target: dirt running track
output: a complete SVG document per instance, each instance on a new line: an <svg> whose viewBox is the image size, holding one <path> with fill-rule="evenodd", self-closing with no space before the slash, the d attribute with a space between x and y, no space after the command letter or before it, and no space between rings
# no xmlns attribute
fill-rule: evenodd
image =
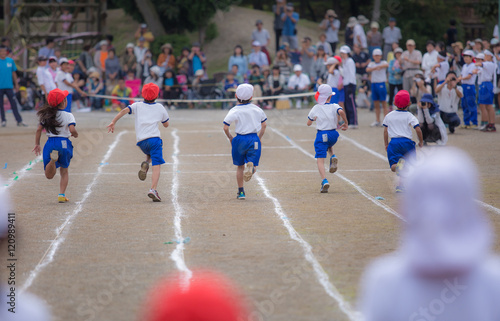
<svg viewBox="0 0 500 321"><path fill-rule="evenodd" d="M43 164L35 161L32 152L36 120L34 113L23 113L30 128L16 128L10 118L7 128L0 128L0 164L8 163L8 168L0 170L14 204L17 222L18 290L25 289L43 298L50 306L56 320L137 320L142 302L148 289L158 278L175 271L185 263L187 269L208 268L221 271L236 281L251 300L256 310L248 320L354 320L356 313L356 300L360 276L367 264L375 257L394 250L398 246L399 212L394 179L386 161L381 128L369 128L374 116L365 110L360 111L361 129L346 131L334 149L339 159L339 175L332 175L330 193L319 194L320 180L313 157L315 130L305 126L307 110L268 111L268 130L263 140L263 151L258 174L246 185L247 201L236 201L235 169L231 161L229 144L222 131L222 121L226 111L196 110L170 111L171 127L162 130L165 164L162 168L159 190L163 203L153 203L146 195L151 181L138 181L137 174L143 155L136 146L133 117L126 117L119 122L115 134L106 134L104 128L114 115L101 113L75 113L80 137L74 140L75 156L70 167L69 204L57 204L59 176L49 182L43 175ZM486 208L496 232L500 233L500 201L499 134L458 129L448 144L466 149L478 164L484 191L484 201L495 208ZM177 239L180 235L191 238L177 262L171 259L172 252L181 245L163 243ZM496 241L495 251L500 251L500 242ZM377 195L386 199L381 201L374 200ZM2 284L6 274L2 268ZM5 250L0 259L5 262Z"/></svg>

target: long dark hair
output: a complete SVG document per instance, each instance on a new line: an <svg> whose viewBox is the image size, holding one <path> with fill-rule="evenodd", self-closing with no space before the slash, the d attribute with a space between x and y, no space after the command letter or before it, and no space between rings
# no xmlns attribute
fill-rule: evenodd
<svg viewBox="0 0 500 321"><path fill-rule="evenodd" d="M61 108L64 101L56 107L53 107L46 103L43 106L37 113L40 123L46 131L52 134L56 135L60 134L57 128L62 126L61 122L57 120L57 113L60 106Z"/></svg>
<svg viewBox="0 0 500 321"><path fill-rule="evenodd" d="M241 55L243 58L244 54L243 49L241 45L236 45L234 49L233 56L237 57L236 56L236 48L240 48L241 50Z"/></svg>

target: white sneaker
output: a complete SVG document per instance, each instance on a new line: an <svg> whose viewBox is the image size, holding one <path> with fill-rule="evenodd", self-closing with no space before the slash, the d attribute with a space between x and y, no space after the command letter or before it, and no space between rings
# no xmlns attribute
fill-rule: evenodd
<svg viewBox="0 0 500 321"><path fill-rule="evenodd" d="M482 131L486 128L487 124L483 125L481 125L481 126L476 129L478 129Z"/></svg>
<svg viewBox="0 0 500 321"><path fill-rule="evenodd" d="M246 182L250 181L255 171L254 165L253 162L248 162L245 167L244 174L244 181Z"/></svg>
<svg viewBox="0 0 500 321"><path fill-rule="evenodd" d="M374 122L369 126L374 127L380 127L381 124L379 124L381 123L376 121Z"/></svg>
<svg viewBox="0 0 500 321"><path fill-rule="evenodd" d="M302 107L302 101L301 100L297 100L296 105L296 109L301 109Z"/></svg>

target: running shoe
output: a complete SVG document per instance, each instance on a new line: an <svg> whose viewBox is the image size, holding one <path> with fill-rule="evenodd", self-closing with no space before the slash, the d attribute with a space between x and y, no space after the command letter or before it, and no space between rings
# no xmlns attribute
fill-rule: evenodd
<svg viewBox="0 0 500 321"><path fill-rule="evenodd" d="M396 166L396 172L397 176L400 176L401 172L402 171L404 167L405 161L402 157L398 162Z"/></svg>
<svg viewBox="0 0 500 321"><path fill-rule="evenodd" d="M380 122L374 121L376 122L374 122L369 126L374 127L380 127L381 126Z"/></svg>
<svg viewBox="0 0 500 321"><path fill-rule="evenodd" d="M255 172L255 170L253 162L248 162L245 167L244 174L244 181L246 182L250 181L252 177Z"/></svg>
<svg viewBox="0 0 500 321"><path fill-rule="evenodd" d="M396 186L396 193L403 193L404 192L404 188L401 186Z"/></svg>
<svg viewBox="0 0 500 321"><path fill-rule="evenodd" d="M328 193L328 188L329 190L330 185L327 179L324 179L321 184L321 188L320 192L323 193Z"/></svg>
<svg viewBox="0 0 500 321"><path fill-rule="evenodd" d="M17 125L19 127L28 127L28 125L23 122L18 122Z"/></svg>
<svg viewBox="0 0 500 321"><path fill-rule="evenodd" d="M146 179L148 170L149 168L149 163L145 161L144 160L141 164L141 168L139 172L138 171L138 176L140 180L144 181Z"/></svg>
<svg viewBox="0 0 500 321"><path fill-rule="evenodd" d="M473 125L475 124L471 125L470 124L470 128L475 130L479 129L478 125Z"/></svg>
<svg viewBox="0 0 500 321"><path fill-rule="evenodd" d="M239 192L237 195L237 199L240 200L245 200L245 193L243 192Z"/></svg>
<svg viewBox="0 0 500 321"><path fill-rule="evenodd" d="M53 150L50 154L50 157L52 161L57 162L59 157L59 152L57 150Z"/></svg>
<svg viewBox="0 0 500 321"><path fill-rule="evenodd" d="M485 125L481 125L479 128L480 131L485 131L485 130L489 125L488 124L483 124Z"/></svg>
<svg viewBox="0 0 500 321"><path fill-rule="evenodd" d="M337 170L338 158L334 155L332 155L330 159L330 165L329 172L331 173L335 173Z"/></svg>
<svg viewBox="0 0 500 321"><path fill-rule="evenodd" d="M490 126L489 124L488 126L485 126L487 127L483 130L481 131L488 132L496 132L496 127L493 125Z"/></svg>
<svg viewBox="0 0 500 321"><path fill-rule="evenodd" d="M66 198L64 194L59 194L58 197L58 202L60 203L64 203L69 202L69 199L67 197Z"/></svg>
<svg viewBox="0 0 500 321"><path fill-rule="evenodd" d="M462 130L463 129L468 129L472 127L469 125L461 125Z"/></svg>
<svg viewBox="0 0 500 321"><path fill-rule="evenodd" d="M150 189L149 194L148 192L148 197L152 199L154 203L155 202L161 202L161 199L159 195L158 194L157 190Z"/></svg>
<svg viewBox="0 0 500 321"><path fill-rule="evenodd" d="M2 121L1 123L1 127L6 127L6 121Z"/></svg>

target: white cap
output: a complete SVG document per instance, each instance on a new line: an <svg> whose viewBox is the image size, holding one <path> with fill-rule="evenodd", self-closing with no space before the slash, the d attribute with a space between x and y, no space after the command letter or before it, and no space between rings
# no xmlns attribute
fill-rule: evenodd
<svg viewBox="0 0 500 321"><path fill-rule="evenodd" d="M463 52L463 56L469 56L473 57L475 56L473 51L471 50L466 50Z"/></svg>
<svg viewBox="0 0 500 321"><path fill-rule="evenodd" d="M126 46L126 48L134 48L135 47L133 43L128 43Z"/></svg>
<svg viewBox="0 0 500 321"><path fill-rule="evenodd" d="M252 44L252 46L256 46L261 47L261 43L258 41L254 41Z"/></svg>
<svg viewBox="0 0 500 321"><path fill-rule="evenodd" d="M150 72L151 71L158 76L160 76L161 70L161 68L160 67L155 65L156 66L153 66L150 68Z"/></svg>
<svg viewBox="0 0 500 321"><path fill-rule="evenodd" d="M372 21L370 27L372 28L379 29L379 23L375 21Z"/></svg>
<svg viewBox="0 0 500 321"><path fill-rule="evenodd" d="M353 27L357 24L357 20L356 17L350 17L348 20L347 28L348 27Z"/></svg>
<svg viewBox="0 0 500 321"><path fill-rule="evenodd" d="M334 57L329 57L325 63L323 64L328 65L338 64L340 62Z"/></svg>
<svg viewBox="0 0 500 321"><path fill-rule="evenodd" d="M484 60L485 59L485 55L482 53L480 53L476 55L476 59L479 59Z"/></svg>
<svg viewBox="0 0 500 321"><path fill-rule="evenodd" d="M372 53L373 56L382 56L382 50L377 48L378 49L374 49Z"/></svg>
<svg viewBox="0 0 500 321"><path fill-rule="evenodd" d="M241 100L243 101L250 100L253 96L254 88L252 85L248 84L242 84L238 86L236 92L236 97Z"/></svg>
<svg viewBox="0 0 500 321"><path fill-rule="evenodd" d="M340 49L340 53L349 54L351 51L351 49L346 45L342 46Z"/></svg>
<svg viewBox="0 0 500 321"><path fill-rule="evenodd" d="M334 92L333 94L332 88L330 85L326 84L323 84L319 86L319 87L315 97L318 103L318 104L322 105L325 104L329 97L335 94Z"/></svg>
<svg viewBox="0 0 500 321"><path fill-rule="evenodd" d="M300 64L296 64L293 69L294 73L296 71L302 71L302 66Z"/></svg>
<svg viewBox="0 0 500 321"><path fill-rule="evenodd" d="M493 53L488 50L485 50L484 53L484 55L488 55L492 57L494 56Z"/></svg>
<svg viewBox="0 0 500 321"><path fill-rule="evenodd" d="M68 59L64 57L63 57L61 58L60 58L58 63L61 65L61 64L65 63L69 63Z"/></svg>
<svg viewBox="0 0 500 321"><path fill-rule="evenodd" d="M394 54L399 53L403 53L403 49L399 47L395 49L394 50Z"/></svg>

